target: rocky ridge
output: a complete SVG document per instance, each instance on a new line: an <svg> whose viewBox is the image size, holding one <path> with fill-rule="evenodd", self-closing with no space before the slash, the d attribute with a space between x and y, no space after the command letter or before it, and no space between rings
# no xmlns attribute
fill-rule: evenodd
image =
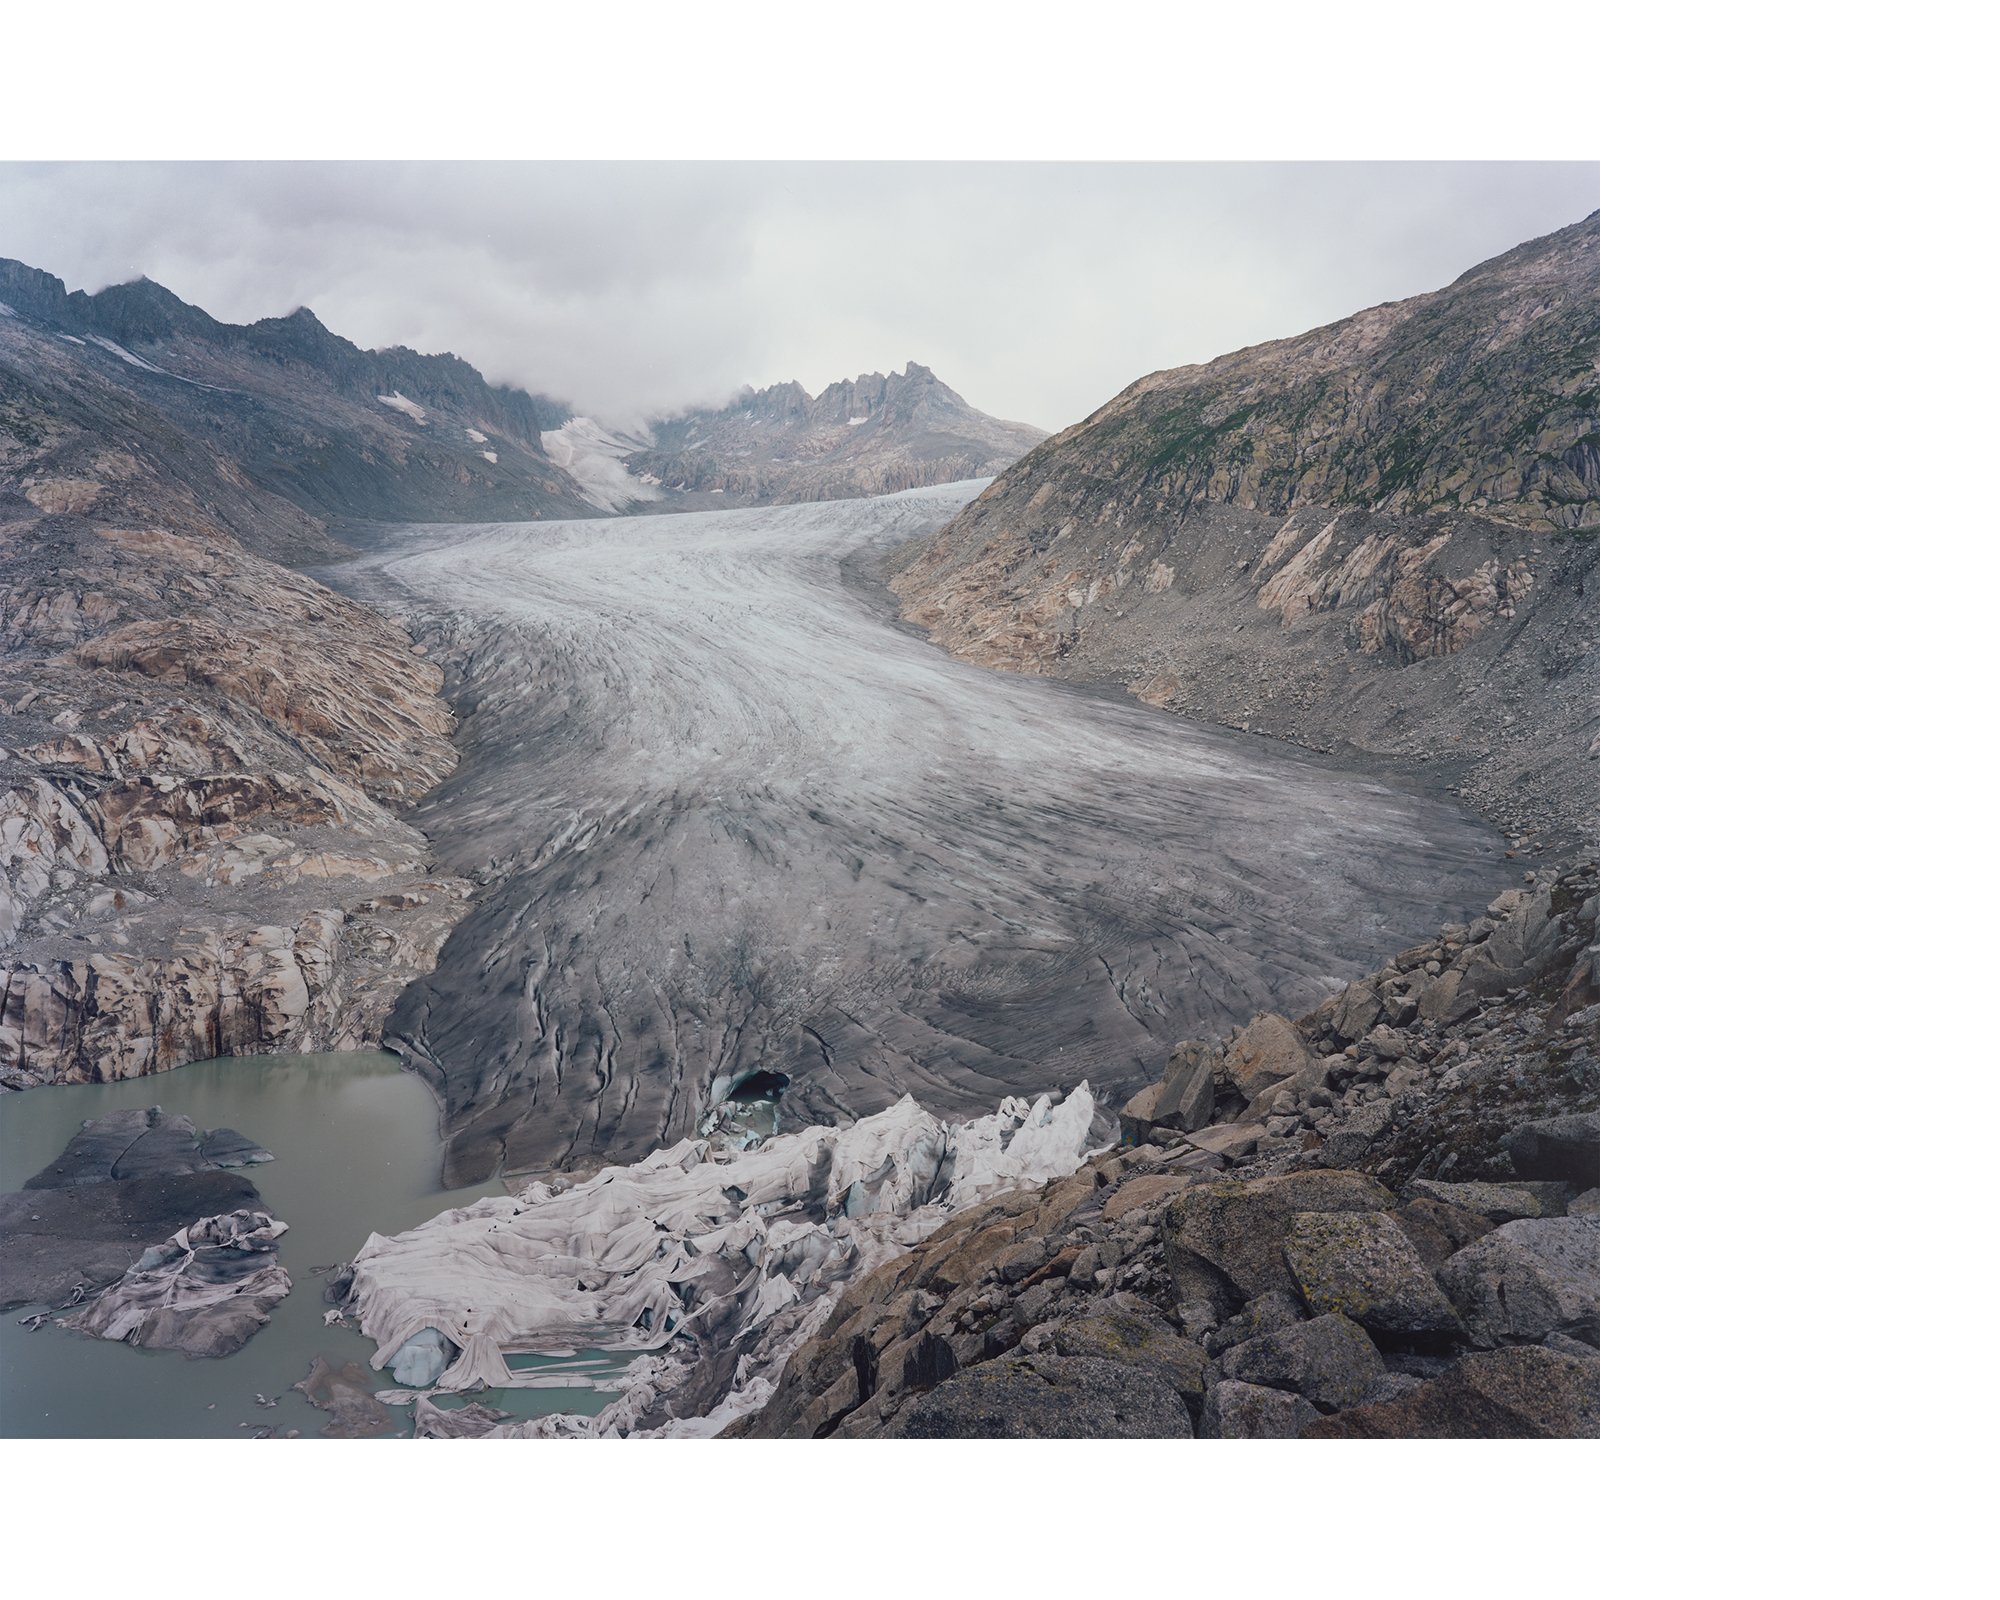
<svg viewBox="0 0 2000 1600"><path fill-rule="evenodd" d="M1034 447L1046 435L1030 425L998 420L978 411L928 369L911 361L902 372L873 373L831 384L815 397L795 381L746 392L726 406L694 410L650 424L650 446L625 457L627 469L656 490L659 510L698 509L872 496L995 474Z"/></svg>
<svg viewBox="0 0 2000 1600"><path fill-rule="evenodd" d="M1153 374L1014 464L940 534L899 551L887 568L905 614L956 653L986 665L1119 685L1150 704L1326 750L1369 753L1404 769L1417 765L1507 827L1560 854L1594 841L1597 827L1598 225L1596 216L1474 268L1448 288L1196 366Z"/></svg>
<svg viewBox="0 0 2000 1600"><path fill-rule="evenodd" d="M1596 866L1585 864L1502 894L1483 916L1415 947L1297 1019L1261 1015L1221 1045L1188 1042L1122 1112L1123 1141L1069 1176L971 1209L852 1285L823 1327L793 1355L767 1407L727 1431L749 1437L1595 1437L1598 1426L1598 914Z"/></svg>
<svg viewBox="0 0 2000 1600"><path fill-rule="evenodd" d="M13 434L89 428L101 447L127 453L149 477L191 477L208 499L209 479L279 498L291 508L284 520L307 528L328 516L378 521L588 515L589 505L569 476L545 457L539 429L549 403L506 385L493 385L461 358L402 349L365 351L330 330L307 308L246 325L226 324L146 279L90 293L68 291L60 279L16 261L0 260L0 417ZM280 528L267 520L225 517L237 537L270 554ZM338 554L314 529L296 548L301 553Z"/></svg>

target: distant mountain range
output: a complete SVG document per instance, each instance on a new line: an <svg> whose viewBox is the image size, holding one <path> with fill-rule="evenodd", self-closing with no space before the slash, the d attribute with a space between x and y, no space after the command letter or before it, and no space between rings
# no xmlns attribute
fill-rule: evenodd
<svg viewBox="0 0 2000 1600"><path fill-rule="evenodd" d="M309 308L243 325L224 323L146 278L87 294L21 262L0 259L0 380L31 429L53 427L116 441L168 478L208 475L202 461L220 455L249 487L280 496L309 520L522 520L636 510L704 509L879 493L997 472L1044 437L1038 429L985 417L921 365L833 384L815 399L795 383L749 392L725 407L684 412L621 433L574 414L566 403L489 381L460 357L405 349L365 350L328 329ZM246 518L219 487L215 507L238 538L275 554L304 550L296 530L272 529L270 511Z"/></svg>
<svg viewBox="0 0 2000 1600"><path fill-rule="evenodd" d="M653 481L661 500L671 505L704 496L716 504L763 504L866 496L997 473L1047 437L1031 425L997 420L975 409L927 368L911 361L902 373L872 373L830 385L815 397L795 381L745 393L724 407L691 411L650 424L650 444L627 457L627 467Z"/></svg>

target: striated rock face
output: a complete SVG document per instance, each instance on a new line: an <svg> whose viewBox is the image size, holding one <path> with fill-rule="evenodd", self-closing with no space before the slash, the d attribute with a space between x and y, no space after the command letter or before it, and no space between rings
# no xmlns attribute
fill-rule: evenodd
<svg viewBox="0 0 2000 1600"><path fill-rule="evenodd" d="M816 397L794 382L745 393L727 406L690 412L651 424L651 446L625 456L625 467L651 489L660 509L698 509L870 496L991 475L1017 460L1047 436L1028 424L1000 421L974 409L928 369L911 361L902 373L873 373L830 385Z"/></svg>
<svg viewBox="0 0 2000 1600"><path fill-rule="evenodd" d="M1515 1174L1509 1150L1540 1151L1558 1132L1596 1148L1597 1048L1595 867L1581 866L1535 888L1502 894L1476 923L1449 927L1294 1021L1266 1015L1219 1045L1181 1045L1161 1081L1124 1110L1125 1141L1063 1179L978 1206L851 1285L823 1326L791 1356L768 1406L728 1432L748 1436L1068 1437L1079 1430L1208 1437L1582 1437L1597 1433L1597 1197L1570 1182ZM1178 1110L1180 1127L1153 1120L1163 1098ZM1068 1377L1071 1357L1113 1367ZM1206 1074L1207 1095L1169 1085ZM1260 1063L1293 1068L1265 1083Z"/></svg>
<svg viewBox="0 0 2000 1600"><path fill-rule="evenodd" d="M439 673L394 625L304 576L256 556L219 530L129 528L34 512L0 497L0 968L0 1081L8 1085L124 1078L219 1054L340 1048L374 1042L400 988L429 965L465 905L465 885L430 870L428 842L392 812L431 789L455 764Z"/></svg>
<svg viewBox="0 0 2000 1600"><path fill-rule="evenodd" d="M1348 746L1431 768L1512 829L1566 848L1595 837L1598 409L1597 217L1479 265L1448 288L1197 366L1153 374L1017 462L940 534L902 550L890 564L905 614L957 653L992 666L1123 685L1146 702L1324 749Z"/></svg>

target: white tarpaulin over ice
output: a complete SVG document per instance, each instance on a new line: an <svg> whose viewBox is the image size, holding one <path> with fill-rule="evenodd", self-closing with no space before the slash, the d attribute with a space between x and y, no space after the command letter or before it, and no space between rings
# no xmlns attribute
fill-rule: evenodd
<svg viewBox="0 0 2000 1600"><path fill-rule="evenodd" d="M533 1183L520 1196L485 1198L390 1238L372 1234L356 1257L347 1305L379 1347L373 1364L432 1375L440 1333L454 1354L433 1381L444 1390L525 1385L506 1363L508 1354L561 1355L583 1348L664 1352L645 1369L662 1395L682 1388L715 1425L755 1403L790 1353L832 1308L831 1290L914 1244L955 1213L999 1192L1068 1174L1084 1160L1095 1103L1086 1083L1062 1098L1007 1099L994 1114L958 1124L943 1124L910 1098L846 1128L810 1127L737 1151L721 1140L684 1140L631 1166L606 1168L582 1183Z"/></svg>

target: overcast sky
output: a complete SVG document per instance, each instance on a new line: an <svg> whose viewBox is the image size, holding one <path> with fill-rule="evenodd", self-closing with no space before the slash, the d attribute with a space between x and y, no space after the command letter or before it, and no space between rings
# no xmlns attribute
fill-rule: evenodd
<svg viewBox="0 0 2000 1600"><path fill-rule="evenodd" d="M1324 324L1370 305L1439 287L1482 259L1583 217L1598 205L1595 163L905 164L0 163L0 251L90 290L145 274L226 321L249 321L309 304L331 328L363 345L456 351L494 378L533 388L612 422L720 399L739 388L796 378L816 391L832 380L919 360L986 412L1055 429L1081 418L1140 375Z"/></svg>

